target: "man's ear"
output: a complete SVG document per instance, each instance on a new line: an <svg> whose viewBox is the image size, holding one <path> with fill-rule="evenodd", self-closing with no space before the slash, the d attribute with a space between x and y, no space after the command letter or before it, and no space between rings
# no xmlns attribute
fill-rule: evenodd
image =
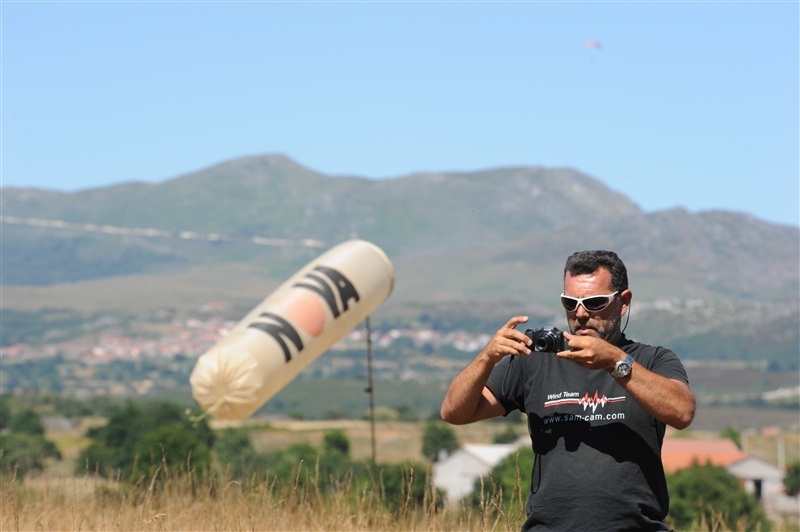
<svg viewBox="0 0 800 532"><path fill-rule="evenodd" d="M632 299L632 293L630 289L625 289L620 295L620 299L622 303L620 315L623 316L627 313Z"/></svg>

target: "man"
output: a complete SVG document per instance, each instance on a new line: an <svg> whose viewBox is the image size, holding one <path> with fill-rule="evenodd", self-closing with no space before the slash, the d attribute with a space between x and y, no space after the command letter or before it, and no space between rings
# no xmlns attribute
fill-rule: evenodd
<svg viewBox="0 0 800 532"><path fill-rule="evenodd" d="M632 296L624 264L615 253L607 251L585 251L572 254L565 264L562 300L571 333L564 332L570 349L554 353L532 351L532 338L515 328L529 319L525 316L512 317L493 337L473 361L453 379L440 411L444 421L459 425L503 415L518 409L526 413L535 456L523 530L597 531L602 530L668 530L664 522L670 504L660 454L666 424L681 430L689 426L694 417L695 401L683 366L673 351L628 340L621 330L622 317L628 312Z"/></svg>

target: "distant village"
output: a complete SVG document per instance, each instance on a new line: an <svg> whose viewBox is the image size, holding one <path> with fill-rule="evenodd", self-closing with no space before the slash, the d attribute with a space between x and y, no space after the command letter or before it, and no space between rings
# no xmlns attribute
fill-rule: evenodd
<svg viewBox="0 0 800 532"><path fill-rule="evenodd" d="M213 318L207 320L192 318L169 323L169 332L157 338L130 337L114 335L100 335L95 344L88 347L85 340L41 345L19 344L0 348L0 358L7 362L16 359L32 360L60 355L65 359L80 360L88 364L94 364L120 360L132 361L146 357L156 357L173 358L177 356L196 358L231 331L236 322ZM426 344L447 345L459 351L477 353L491 337L486 334L473 334L462 331L455 331L444 333L428 329L391 329L386 331L371 331L372 346L382 349L388 348L399 339L406 339L419 347ZM358 349L366 346L367 330L362 327L353 330L334 346L331 350Z"/></svg>
<svg viewBox="0 0 800 532"><path fill-rule="evenodd" d="M56 389L80 398L103 394L114 396L141 395L188 386L186 379L197 358L232 330L237 322L217 316L215 303L204 307L205 317L173 318L162 326L160 334L140 334L100 333L73 341L35 345L19 344L0 348L0 362L6 371L0 389L1 393L37 389ZM431 329L403 329L371 330L370 337L376 378L399 379L418 379L420 366L425 366L427 378L449 378L489 341L489 335L457 331L442 333ZM305 371L324 377L345 376L364 371L368 332L363 325L353 330L333 346L322 359ZM37 363L49 366L51 370L43 378L41 370L36 371L36 383L21 371L14 372L15 367L20 369ZM135 372L110 374L110 368L117 363L134 366ZM430 356L435 348L437 357Z"/></svg>

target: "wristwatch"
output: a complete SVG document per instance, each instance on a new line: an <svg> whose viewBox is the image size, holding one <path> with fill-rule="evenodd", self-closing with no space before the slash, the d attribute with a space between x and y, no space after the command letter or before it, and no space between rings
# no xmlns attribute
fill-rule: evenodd
<svg viewBox="0 0 800 532"><path fill-rule="evenodd" d="M631 373L633 361L633 358L629 353L624 360L616 362L614 371L609 374L614 378L617 379L628 376Z"/></svg>

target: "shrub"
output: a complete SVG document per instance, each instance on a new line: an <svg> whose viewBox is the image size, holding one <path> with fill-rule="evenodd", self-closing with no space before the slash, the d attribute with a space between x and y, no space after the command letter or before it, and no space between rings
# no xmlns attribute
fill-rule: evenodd
<svg viewBox="0 0 800 532"><path fill-rule="evenodd" d="M137 461L141 460L143 472L151 473L161 464L172 467L181 464L189 464L195 467L204 467L210 463L210 451L216 439L205 418L194 422L176 405L163 402L153 404L143 408L130 403L116 409L105 426L90 429L87 434L93 441L76 462L76 471L97 472L104 475L115 470L122 478L131 479Z"/></svg>
<svg viewBox="0 0 800 532"><path fill-rule="evenodd" d="M436 460L441 450L447 451L448 453L458 449L460 445L454 430L448 425L441 421L429 420L426 424L422 439L422 449L423 455L432 461Z"/></svg>
<svg viewBox="0 0 800 532"><path fill-rule="evenodd" d="M12 470L16 468L18 477L22 477L31 472L43 470L47 459L61 459L61 454L53 443L38 435L22 433L12 433L5 435L0 435L0 448L2 452L3 469Z"/></svg>
<svg viewBox="0 0 800 532"><path fill-rule="evenodd" d="M722 467L710 465L695 465L672 474L668 480L671 499L669 517L676 529L688 529L704 524L711 530L722 528L733 530L769 530L769 522L755 497L745 492L738 479Z"/></svg>
<svg viewBox="0 0 800 532"><path fill-rule="evenodd" d="M789 464L787 467L786 473L783 479L783 484L787 495L792 496L800 494L800 461Z"/></svg>

